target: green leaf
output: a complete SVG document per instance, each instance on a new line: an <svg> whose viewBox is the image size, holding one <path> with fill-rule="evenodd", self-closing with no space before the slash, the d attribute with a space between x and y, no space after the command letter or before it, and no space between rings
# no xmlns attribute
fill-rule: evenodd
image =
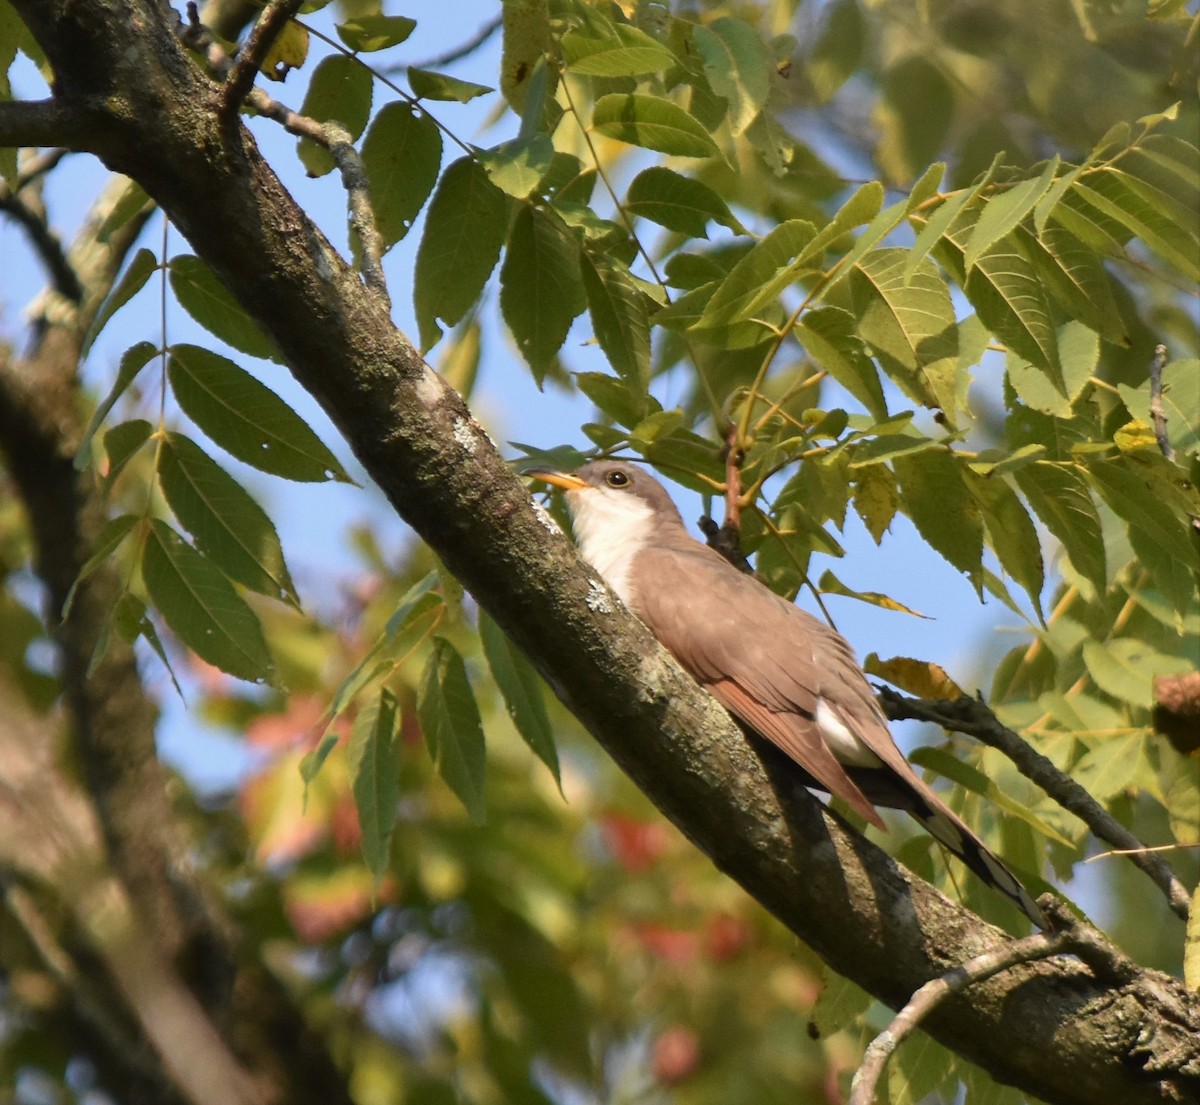
<svg viewBox="0 0 1200 1105"><path fill-rule="evenodd" d="M157 456L158 480L169 507L195 540L198 547L234 580L258 592L298 606L298 597L289 573L277 533L268 516L240 484L185 435L167 431Z"/></svg>
<svg viewBox="0 0 1200 1105"><path fill-rule="evenodd" d="M364 130L370 116L373 84L371 72L362 64L347 56L337 54L323 59L313 73L300 113L320 123L336 119L346 130L355 141ZM335 163L329 151L310 139L302 138L298 145L298 154L310 177L324 176L334 168Z"/></svg>
<svg viewBox="0 0 1200 1105"><path fill-rule="evenodd" d="M582 257L583 284L596 338L612 368L634 390L643 391L648 387L650 372L650 337L646 299L626 268L602 255L593 255L584 250Z"/></svg>
<svg viewBox="0 0 1200 1105"><path fill-rule="evenodd" d="M89 464L91 451L90 446L96 432L119 398L125 392L142 369L158 351L151 342L141 341L125 351L122 355L116 379L110 391L94 411L82 438L75 459L75 467L81 470Z"/></svg>
<svg viewBox="0 0 1200 1105"><path fill-rule="evenodd" d="M445 171L429 206L414 272L414 301L423 351L429 349L442 336L438 320L455 326L477 301L497 261L507 228L509 200L489 179L485 170L469 156L452 163Z"/></svg>
<svg viewBox="0 0 1200 1105"><path fill-rule="evenodd" d="M1056 155L1048 161L1039 177L1022 181L986 201L965 245L963 263L968 274L984 252L1015 229L1049 190L1059 166L1059 159Z"/></svg>
<svg viewBox="0 0 1200 1105"><path fill-rule="evenodd" d="M774 65L758 33L748 24L740 19L724 17L705 25L700 23L693 28L693 40L703 62L705 75L714 93L727 101L730 126L734 135L741 134L765 106L770 90L770 78Z"/></svg>
<svg viewBox="0 0 1200 1105"><path fill-rule="evenodd" d="M1143 785L1149 769L1146 757L1146 737L1142 731L1128 735L1105 737L1079 760L1072 770L1072 778L1098 801L1106 803L1118 795Z"/></svg>
<svg viewBox="0 0 1200 1105"><path fill-rule="evenodd" d="M397 732L400 708L391 692L382 690L362 707L355 719L346 753L361 833L361 849L364 862L378 882L388 870L391 839L396 823L400 791L399 784L400 762Z"/></svg>
<svg viewBox="0 0 1200 1105"><path fill-rule="evenodd" d="M220 570L213 563L186 543L174 529L160 520L152 518L143 549L141 569L148 595L167 623L184 644L204 660L231 675L253 682L273 681L276 673L257 617Z"/></svg>
<svg viewBox="0 0 1200 1105"><path fill-rule="evenodd" d="M1113 344L1129 347L1131 340L1112 291L1112 283L1099 254L1056 222L1047 226L1039 238L1022 228L1018 233L1019 244L1030 259L1050 295L1064 307L1067 314L1083 323Z"/></svg>
<svg viewBox="0 0 1200 1105"><path fill-rule="evenodd" d="M104 479L105 490L110 488L123 468L149 439L153 431L153 425L145 419L134 419L114 426L104 435L103 444L108 466Z"/></svg>
<svg viewBox="0 0 1200 1105"><path fill-rule="evenodd" d="M572 31L563 36L561 43L566 68L578 76L617 77L636 76L663 71L679 63L674 54L650 35L631 25L618 23L612 25L612 36L596 37L581 31Z"/></svg>
<svg viewBox="0 0 1200 1105"><path fill-rule="evenodd" d="M398 603L384 630L356 666L337 688L326 711L330 723L339 716L373 680L387 675L436 624L444 604L442 596L430 591L439 581L438 572L431 571L408 590Z"/></svg>
<svg viewBox="0 0 1200 1105"><path fill-rule="evenodd" d="M640 423L645 416L648 398L643 391L634 392L622 381L601 373L584 372L574 374L575 382L580 389L604 414L619 424L631 429Z"/></svg>
<svg viewBox="0 0 1200 1105"><path fill-rule="evenodd" d="M580 271L580 249L578 239L551 209L522 205L513 222L500 275L500 304L503 317L539 384L564 341L573 319L587 306Z"/></svg>
<svg viewBox="0 0 1200 1105"><path fill-rule="evenodd" d="M1112 510L1133 529L1140 530L1166 553L1190 570L1200 567L1188 531L1188 524L1185 518L1175 512L1159 498L1151 494L1145 482L1119 462L1095 461L1087 470L1089 480Z"/></svg>
<svg viewBox="0 0 1200 1105"><path fill-rule="evenodd" d="M1045 582L1044 566L1037 531L1023 503L1001 475L981 476L968 466L960 472L979 506L990 544L1005 572L1020 585L1029 597L1039 619L1043 619L1041 595Z"/></svg>
<svg viewBox="0 0 1200 1105"><path fill-rule="evenodd" d="M859 263L851 276L850 285L858 319L858 334L877 355L886 371L916 401L942 410L951 427L957 423L958 397L958 331L953 305L942 277L929 261L922 262L910 281L903 276L906 254L901 248L872 249Z"/></svg>
<svg viewBox="0 0 1200 1105"><path fill-rule="evenodd" d="M1130 638L1122 638L1106 642L1088 640L1083 643L1083 658L1089 673L1099 689L1113 697L1138 707L1149 709L1154 702L1153 685L1155 677L1184 673L1192 669L1188 659L1164 655L1145 642Z"/></svg>
<svg viewBox="0 0 1200 1105"><path fill-rule="evenodd" d="M881 543L883 535L889 528L899 506L899 489L893 473L887 465L879 463L858 468L853 475L853 506L877 545Z"/></svg>
<svg viewBox="0 0 1200 1105"><path fill-rule="evenodd" d="M1200 885L1198 885L1192 896L1184 943L1183 958L1183 968L1186 988L1193 993L1200 992Z"/></svg>
<svg viewBox="0 0 1200 1105"><path fill-rule="evenodd" d="M1021 402L1032 409L1061 418L1070 418L1074 404L1096 370L1099 358L1099 339L1095 332L1078 322L1067 322L1058 331L1060 373L1049 373L1042 367L1023 360L1010 350L1006 351L1006 365L1007 379Z"/></svg>
<svg viewBox="0 0 1200 1105"><path fill-rule="evenodd" d="M108 244L113 234L129 223L134 217L145 211L152 210L154 205L143 188L134 181L128 180L120 196L112 205L96 233L97 240L103 244Z"/></svg>
<svg viewBox="0 0 1200 1105"><path fill-rule="evenodd" d="M946 198L925 220L915 239L913 246L908 250L902 276L907 283L931 251L941 240L962 209L978 194L981 186L977 184L974 188L962 190Z"/></svg>
<svg viewBox="0 0 1200 1105"><path fill-rule="evenodd" d="M271 80L283 81L291 70L301 68L307 60L310 44L309 30L291 18L285 23L262 56L258 64L259 72Z"/></svg>
<svg viewBox="0 0 1200 1105"><path fill-rule="evenodd" d="M1098 513L1083 477L1073 468L1047 461L1035 463L1014 471L1013 476L1019 488L1040 520L1061 544L1076 571L1091 583L1097 595L1104 594L1106 587L1106 556L1102 529Z"/></svg>
<svg viewBox="0 0 1200 1105"><path fill-rule="evenodd" d="M168 262L169 279L175 297L193 319L219 339L241 352L254 357L279 360L280 354L274 342L242 308L207 264L195 256L181 254Z"/></svg>
<svg viewBox="0 0 1200 1105"><path fill-rule="evenodd" d="M856 320L850 312L834 307L823 307L806 311L793 331L797 339L817 364L824 369L844 388L864 405L873 418L880 420L887 418L887 408L876 366L867 354L864 344L855 332Z"/></svg>
<svg viewBox="0 0 1200 1105"><path fill-rule="evenodd" d="M478 711L461 656L448 640L436 637L418 691L417 712L429 752L440 774L465 807L474 825L484 824L486 813L484 782L486 764L484 736Z"/></svg>
<svg viewBox="0 0 1200 1105"><path fill-rule="evenodd" d="M899 484L903 508L924 540L953 566L968 575L978 592L981 582L983 532L979 509L963 480L962 471L950 450L925 452L918 455L898 455L891 462Z"/></svg>
<svg viewBox="0 0 1200 1105"><path fill-rule="evenodd" d="M1085 176L1075 187L1075 193L1096 209L1124 226L1162 259L1192 280L1200 280L1200 244L1190 222L1173 219L1147 193L1148 186L1139 186L1136 180L1110 166Z"/></svg>
<svg viewBox="0 0 1200 1105"><path fill-rule="evenodd" d="M1056 334L1045 289L1036 271L1011 235L994 244L978 259L968 276L964 274L958 241L967 237L965 226L942 240L934 253L955 276L981 320L1007 345L1020 356L1058 379L1061 372Z"/></svg>
<svg viewBox="0 0 1200 1105"><path fill-rule="evenodd" d="M362 156L377 227L386 247L390 247L405 236L436 183L442 154L441 133L429 114L416 112L407 102L393 102L384 106L375 117L363 143Z"/></svg>
<svg viewBox="0 0 1200 1105"><path fill-rule="evenodd" d="M64 601L60 617L65 621L70 613L78 586L99 567L108 560L129 535L140 520L138 516L127 514L111 518L104 526L94 540L92 552L73 582Z"/></svg>
<svg viewBox="0 0 1200 1105"><path fill-rule="evenodd" d="M195 345L182 344L171 346L167 372L173 392L184 412L214 441L238 459L268 473L301 482L320 482L331 479L352 482L338 461L302 419L273 392L228 359Z"/></svg>
<svg viewBox="0 0 1200 1105"><path fill-rule="evenodd" d="M612 93L599 98L593 109L592 126L595 131L608 137L647 149L679 156L700 158L720 156L720 151L705 126L672 101L644 93Z"/></svg>
<svg viewBox="0 0 1200 1105"><path fill-rule="evenodd" d="M882 433L868 439L855 442L849 446L850 468L854 470L871 466L896 457L946 448L941 441L928 437L909 425L896 433Z"/></svg>
<svg viewBox="0 0 1200 1105"><path fill-rule="evenodd" d="M711 220L739 234L747 233L723 199L709 186L664 167L655 166L640 172L630 185L624 205L627 213L646 218L668 229L690 237L707 238L707 223Z"/></svg>
<svg viewBox="0 0 1200 1105"><path fill-rule="evenodd" d="M845 1027L858 1022L872 1004L873 998L853 982L836 974L827 966L822 966L822 984L820 993L812 1010L812 1022L822 1038L827 1039Z"/></svg>
<svg viewBox="0 0 1200 1105"><path fill-rule="evenodd" d="M1200 420L1195 415L1200 409L1200 360L1188 359L1171 362L1163 368L1161 406L1169 441L1178 454L1189 456L1200 451ZM1154 424L1150 406L1150 386L1148 381L1136 389L1122 383L1117 385L1122 399L1132 415L1148 424Z"/></svg>
<svg viewBox="0 0 1200 1105"><path fill-rule="evenodd" d="M374 52L395 46L407 40L418 24L415 20L402 16L391 16L379 14L365 14L335 26L336 34L350 50L357 52Z"/></svg>
<svg viewBox="0 0 1200 1105"><path fill-rule="evenodd" d="M737 262L709 301L694 329L700 330L718 327L753 318L760 308L773 301L783 288L776 289L773 280L782 269L785 273L785 285L793 279L789 266L813 239L815 231L811 223L799 220L788 220L774 228Z"/></svg>
<svg viewBox="0 0 1200 1105"><path fill-rule="evenodd" d="M926 616L883 593L870 591L858 591L847 586L829 569L822 573L817 585L821 594L826 595L830 594L854 599L880 608L903 613L922 618Z"/></svg>
<svg viewBox="0 0 1200 1105"><path fill-rule="evenodd" d="M450 75L413 67L409 67L406 72L409 83L414 95L419 99L465 103L494 91L493 87L460 79Z"/></svg>
<svg viewBox="0 0 1200 1105"><path fill-rule="evenodd" d="M158 267L157 257L150 249L140 248L126 268L120 280L106 298L89 327L82 344L80 356L86 357L96 338L113 315L132 298L146 283L151 275Z"/></svg>
<svg viewBox="0 0 1200 1105"><path fill-rule="evenodd" d="M527 137L519 137L487 150L480 151L477 156L493 183L503 191L516 198L523 199L532 194L552 165L554 153L553 141L546 133L534 133Z"/></svg>
<svg viewBox="0 0 1200 1105"><path fill-rule="evenodd" d="M95 674L106 654L114 632L129 645L133 645L139 637L143 637L159 657L167 671L177 693L183 699L183 693L165 649L153 624L147 616L145 602L128 591L123 591L112 610L110 617L103 623L86 672L88 679Z"/></svg>
<svg viewBox="0 0 1200 1105"><path fill-rule="evenodd" d="M482 646L494 679L504 698L510 716L516 728L529 747L551 772L561 791L561 777L554 734L545 708L543 687L538 677L523 655L513 644L490 616L480 609L478 627Z"/></svg>
<svg viewBox="0 0 1200 1105"><path fill-rule="evenodd" d="M931 165L914 185L905 199L871 217L869 224L850 249L840 260L836 270L825 285L824 294L839 281L854 271L854 267L863 256L902 222L910 213L933 195L945 172L945 165L939 162ZM850 202L873 195L873 188L870 184L860 187ZM883 195L881 186L878 193L880 203ZM906 260L905 282L909 279ZM835 222L842 213L835 217Z"/></svg>

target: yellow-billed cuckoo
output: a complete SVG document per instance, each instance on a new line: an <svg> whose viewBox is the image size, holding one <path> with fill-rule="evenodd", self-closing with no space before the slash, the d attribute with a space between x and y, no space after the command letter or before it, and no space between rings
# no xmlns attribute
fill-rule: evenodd
<svg viewBox="0 0 1200 1105"><path fill-rule="evenodd" d="M1044 915L1020 882L915 772L891 737L886 720L848 642L841 635L742 572L709 547L690 536L665 488L635 464L596 460L573 474L543 470L526 473L565 490L581 554L689 673L749 729L773 742L803 769L808 784L836 796L877 827L886 828L875 805L904 809L987 883L1012 900L1038 927L1046 927Z"/></svg>

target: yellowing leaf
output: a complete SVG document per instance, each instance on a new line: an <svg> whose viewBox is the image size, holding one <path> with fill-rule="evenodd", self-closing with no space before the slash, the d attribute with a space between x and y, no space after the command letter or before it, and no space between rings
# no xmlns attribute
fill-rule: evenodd
<svg viewBox="0 0 1200 1105"><path fill-rule="evenodd" d="M871 653L865 659L863 667L867 674L878 676L910 693L922 698L953 701L967 696L942 667L935 663L906 657L894 657L881 661L876 653Z"/></svg>

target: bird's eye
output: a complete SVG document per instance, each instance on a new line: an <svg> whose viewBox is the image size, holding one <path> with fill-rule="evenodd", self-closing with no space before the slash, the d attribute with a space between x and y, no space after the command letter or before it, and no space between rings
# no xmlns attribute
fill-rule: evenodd
<svg viewBox="0 0 1200 1105"><path fill-rule="evenodd" d="M605 481L608 486L615 488L622 488L628 485L630 481L628 475L618 470L607 473L605 477Z"/></svg>

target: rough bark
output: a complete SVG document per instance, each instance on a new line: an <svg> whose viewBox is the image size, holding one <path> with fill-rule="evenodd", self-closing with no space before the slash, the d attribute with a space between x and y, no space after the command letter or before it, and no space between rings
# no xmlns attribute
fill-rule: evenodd
<svg viewBox="0 0 1200 1105"><path fill-rule="evenodd" d="M242 126L218 121L220 90L177 45L167 10L146 0L17 0L16 6L38 39L56 72L54 112L0 111L0 143L68 141L138 180L279 346L298 381L318 399L396 509L523 649L561 697L630 776L699 847L838 970L895 1007L935 974L994 945L1003 936L911 875L796 788L785 765L749 745L727 716L662 652L643 626L603 593L562 536L551 532L459 397L430 370L355 274L289 196ZM1055 959L1008 971L947 1002L927 1026L933 1035L1004 1081L1062 1105L1200 1101L1199 1012L1178 981L1148 970L1119 979L1100 976L1077 960Z"/></svg>

